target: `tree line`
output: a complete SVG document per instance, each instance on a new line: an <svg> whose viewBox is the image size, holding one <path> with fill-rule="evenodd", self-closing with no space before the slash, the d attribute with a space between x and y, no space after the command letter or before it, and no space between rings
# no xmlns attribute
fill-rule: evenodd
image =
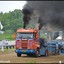
<svg viewBox="0 0 64 64"><path fill-rule="evenodd" d="M23 27L23 21L22 17L23 13L22 15L22 10L18 9L13 10L15 11L10 11L7 13L0 12L0 20L3 26L3 29L1 29L5 32L3 33L10 33L8 34L12 33L16 32L16 31L19 27Z"/></svg>

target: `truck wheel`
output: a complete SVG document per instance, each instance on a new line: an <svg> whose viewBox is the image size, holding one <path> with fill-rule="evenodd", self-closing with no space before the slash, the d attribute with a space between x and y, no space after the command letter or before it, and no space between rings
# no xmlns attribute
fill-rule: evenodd
<svg viewBox="0 0 64 64"><path fill-rule="evenodd" d="M18 55L16 56L21 57L21 54L19 53L16 54Z"/></svg>
<svg viewBox="0 0 64 64"><path fill-rule="evenodd" d="M36 51L36 52L35 56L38 57L40 56L40 52L38 48Z"/></svg>
<svg viewBox="0 0 64 64"><path fill-rule="evenodd" d="M59 55L60 54L60 50L59 48L57 54Z"/></svg>
<svg viewBox="0 0 64 64"><path fill-rule="evenodd" d="M45 56L48 56L48 50L45 51Z"/></svg>

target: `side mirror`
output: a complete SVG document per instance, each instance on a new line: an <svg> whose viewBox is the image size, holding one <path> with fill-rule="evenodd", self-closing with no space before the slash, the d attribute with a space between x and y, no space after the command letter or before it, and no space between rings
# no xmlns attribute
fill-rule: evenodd
<svg viewBox="0 0 64 64"><path fill-rule="evenodd" d="M14 39L16 39L16 32L14 35Z"/></svg>

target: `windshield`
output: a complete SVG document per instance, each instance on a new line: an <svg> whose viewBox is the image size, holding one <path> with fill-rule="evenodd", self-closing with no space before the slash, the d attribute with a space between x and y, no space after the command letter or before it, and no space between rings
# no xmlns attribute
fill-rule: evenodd
<svg viewBox="0 0 64 64"><path fill-rule="evenodd" d="M17 33L17 38L23 39L21 38L33 39L34 37L34 33Z"/></svg>

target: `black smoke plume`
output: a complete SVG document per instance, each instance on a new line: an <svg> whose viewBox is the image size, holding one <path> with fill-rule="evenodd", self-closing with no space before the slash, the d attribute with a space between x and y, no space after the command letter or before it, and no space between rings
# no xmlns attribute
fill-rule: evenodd
<svg viewBox="0 0 64 64"><path fill-rule="evenodd" d="M46 26L46 23L42 17L39 17L38 21L39 25L39 31L45 24Z"/></svg>
<svg viewBox="0 0 64 64"><path fill-rule="evenodd" d="M30 9L33 8L34 10L36 10L41 17L44 18L44 21L45 21L48 23L52 26L59 29L62 29L63 30L64 29L64 1L27 1L27 5L29 5L28 7L27 6L25 8L27 8L27 10L30 10L31 11ZM40 25L41 27L43 27ZM31 6L29 7L29 6ZM30 7L32 7L30 8ZM32 13L32 12L31 13ZM30 14L29 14L30 15ZM42 22L43 22L43 21ZM41 24L41 23L40 23Z"/></svg>
<svg viewBox="0 0 64 64"><path fill-rule="evenodd" d="M23 20L24 24L23 28L25 28L27 24L28 24L31 19L31 17L30 17L33 11L32 12L33 9L29 6L26 4L22 11L23 15L24 13Z"/></svg>

